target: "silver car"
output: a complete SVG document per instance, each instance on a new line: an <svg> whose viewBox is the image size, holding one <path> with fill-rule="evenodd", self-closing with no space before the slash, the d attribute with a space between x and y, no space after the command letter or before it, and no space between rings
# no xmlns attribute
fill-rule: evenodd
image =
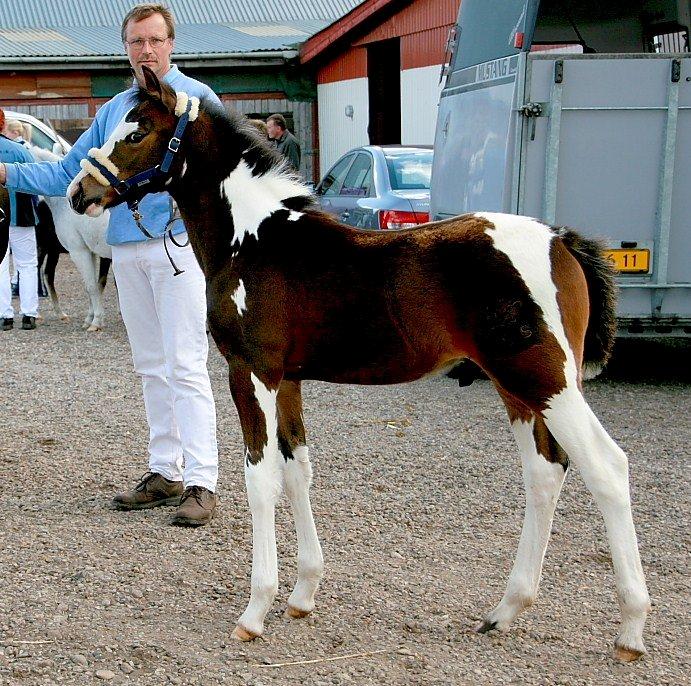
<svg viewBox="0 0 691 686"><path fill-rule="evenodd" d="M316 187L315 192L323 209L334 215L342 222L359 228L372 229L392 229L409 228L429 221L430 183L433 151L431 146L372 146L358 147L343 155L332 167Z"/></svg>
<svg viewBox="0 0 691 686"><path fill-rule="evenodd" d="M63 157L71 148L71 145L50 126L42 121L31 115L6 109L4 109L6 120L10 120L15 119L31 127L31 138L29 142L33 145L50 151Z"/></svg>

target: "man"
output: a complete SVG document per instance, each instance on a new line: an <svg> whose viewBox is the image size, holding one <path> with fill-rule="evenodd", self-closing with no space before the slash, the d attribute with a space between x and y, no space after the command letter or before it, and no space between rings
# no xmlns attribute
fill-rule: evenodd
<svg viewBox="0 0 691 686"><path fill-rule="evenodd" d="M295 172L299 171L301 155L301 148L295 136L288 131L285 119L282 114L273 114L267 118L267 131L269 139L274 140L278 151L288 160Z"/></svg>
<svg viewBox="0 0 691 686"><path fill-rule="evenodd" d="M33 195L10 190L10 203L11 215L9 231L9 243L15 265L20 275L19 295L22 318L22 330L35 330L38 311L38 265L35 227L36 219L34 208ZM14 163L19 162L33 162L34 158L24 145L10 138L4 111L0 109L0 162ZM0 315L3 331L11 330L14 326L14 315L9 268L9 251L0 264Z"/></svg>
<svg viewBox="0 0 691 686"><path fill-rule="evenodd" d="M172 199L166 192L148 195L139 204L143 225L154 238L147 240L124 203L111 209L107 240L113 247L113 265L122 315L126 326L136 372L141 376L146 413L150 430L149 451L149 471L133 489L114 496L115 508L130 510L179 503L172 524L198 526L210 521L217 506L216 488L218 465L215 408L206 364L207 356L205 279L186 238L184 226L180 220L172 222L173 234L181 234L170 248L172 259L184 272L176 277L164 247L164 232L173 219ZM123 19L121 36L136 79L134 85L102 106L90 128L81 136L67 156L59 162L0 167L0 183L7 181L7 187L63 196L91 147L100 148L132 107L137 84L144 84L142 65L150 67L159 78L176 90L221 104L209 87L184 75L169 61L174 48L175 28L172 13L161 4L141 4L132 8Z"/></svg>
<svg viewBox="0 0 691 686"><path fill-rule="evenodd" d="M30 147L31 131L30 126L15 119L6 120L4 133L9 139L21 144L26 148ZM15 258L14 268L14 272L11 277L11 292L12 296L19 296L20 294L18 265ZM39 297L47 297L48 293L41 274L41 266L37 265L37 290ZM38 197L35 195L30 195L34 211L39 223L38 202ZM37 254L39 244L38 237L36 235Z"/></svg>

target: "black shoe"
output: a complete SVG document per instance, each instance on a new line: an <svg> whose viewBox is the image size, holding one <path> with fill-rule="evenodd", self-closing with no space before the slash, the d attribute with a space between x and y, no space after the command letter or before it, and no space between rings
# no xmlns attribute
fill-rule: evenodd
<svg viewBox="0 0 691 686"><path fill-rule="evenodd" d="M2 330L6 331L9 330L13 329L14 325L14 319L12 318L3 318L2 321Z"/></svg>
<svg viewBox="0 0 691 686"><path fill-rule="evenodd" d="M35 317L31 316L24 315L22 319L22 330L31 330L36 329Z"/></svg>

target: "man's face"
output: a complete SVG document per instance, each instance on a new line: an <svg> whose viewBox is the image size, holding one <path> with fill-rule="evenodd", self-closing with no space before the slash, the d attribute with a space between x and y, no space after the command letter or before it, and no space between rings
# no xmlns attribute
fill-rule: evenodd
<svg viewBox="0 0 691 686"><path fill-rule="evenodd" d="M280 126L278 126L274 120L268 120L267 123L267 134L270 139L276 139L280 138L283 132Z"/></svg>
<svg viewBox="0 0 691 686"><path fill-rule="evenodd" d="M143 84L144 80L142 70L143 65L149 67L156 75L160 79L167 73L170 67L170 57L174 47L174 40L168 37L168 29L164 19L160 14L154 14L138 22L129 21L127 26L125 43L129 61L139 82Z"/></svg>

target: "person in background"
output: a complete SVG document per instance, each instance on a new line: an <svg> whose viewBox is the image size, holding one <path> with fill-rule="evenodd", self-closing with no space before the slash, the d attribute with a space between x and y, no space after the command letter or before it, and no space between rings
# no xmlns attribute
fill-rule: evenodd
<svg viewBox="0 0 691 686"><path fill-rule="evenodd" d="M23 136L25 143L30 146L32 145L32 133L33 133L31 125L25 122L22 122Z"/></svg>
<svg viewBox="0 0 691 686"><path fill-rule="evenodd" d="M22 315L22 330L32 330L36 328L36 318L38 314L38 267L36 236L35 230L36 220L33 195L10 190L10 209L9 246L20 276L19 297L20 310ZM15 140L18 136L8 129L4 111L0 110L0 163L34 162L34 158L25 146ZM3 331L11 330L14 326L14 310L12 302L9 267L9 250L0 264L0 315Z"/></svg>
<svg viewBox="0 0 691 686"><path fill-rule="evenodd" d="M268 132L267 125L262 119L257 119L249 118L248 123L252 125L260 134L264 138L268 140Z"/></svg>
<svg viewBox="0 0 691 686"><path fill-rule="evenodd" d="M266 122L268 135L269 139L274 141L279 152L288 160L294 171L299 171L301 155L301 148L296 138L287 128L285 119L282 114L277 113L268 117Z"/></svg>
<svg viewBox="0 0 691 686"><path fill-rule="evenodd" d="M4 134L10 139L27 147L29 144L25 137L25 131L21 121L14 119L6 121Z"/></svg>
<svg viewBox="0 0 691 686"><path fill-rule="evenodd" d="M141 223L154 238L147 238L138 227L125 203L111 209L107 238L113 249L113 266L122 316L126 327L135 368L142 380L144 401L149 428L149 470L132 489L116 494L112 502L117 509L132 510L179 504L171 524L196 527L210 522L219 501L215 493L218 471L215 406L207 367L206 302L205 279L187 239L183 222L175 217L171 195L165 192L146 195L139 204ZM144 85L143 64L150 68L160 80L176 90L223 105L208 86L182 74L170 60L174 48L175 28L173 15L163 4L147 3L133 6L122 19L121 36L135 79L132 86L100 107L92 124L63 159L56 162L0 165L0 182L11 188L64 196L71 181L81 171L80 162L91 148L101 148L134 104L134 97L140 85ZM165 249L164 236L169 226L176 241L171 246L171 257L182 272L176 276Z"/></svg>

